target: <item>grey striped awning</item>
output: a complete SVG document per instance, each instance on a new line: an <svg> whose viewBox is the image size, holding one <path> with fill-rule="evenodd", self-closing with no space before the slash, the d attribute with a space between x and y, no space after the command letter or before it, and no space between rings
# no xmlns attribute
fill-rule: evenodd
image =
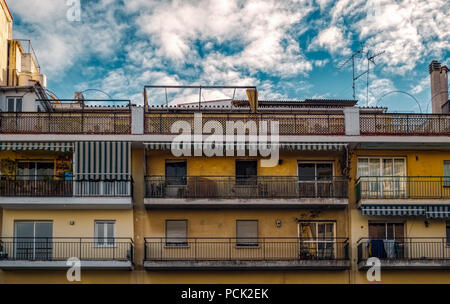
<svg viewBox="0 0 450 304"><path fill-rule="evenodd" d="M426 214L427 218L450 218L450 206L448 205L434 205L432 206L427 206Z"/></svg>
<svg viewBox="0 0 450 304"><path fill-rule="evenodd" d="M343 143L280 143L276 145L278 145L281 149L293 151L342 151L348 145ZM160 142L158 143L145 143L146 148L149 150L167 150L171 149L171 142ZM258 143L234 143L231 145L235 148L244 149L248 150L253 149L257 150L259 148ZM201 144L192 143L192 148L201 147ZM210 143L204 143L202 147L207 147L211 145ZM224 142L224 146L228 146L230 145ZM270 148L270 142L269 145Z"/></svg>
<svg viewBox="0 0 450 304"><path fill-rule="evenodd" d="M131 173L131 142L114 142L108 141L106 142L77 142L75 146L74 163L74 174L76 179L113 180L129 180Z"/></svg>
<svg viewBox="0 0 450 304"><path fill-rule="evenodd" d="M363 215L372 216L424 216L426 211L425 207L421 205L364 205L360 207Z"/></svg>
<svg viewBox="0 0 450 304"><path fill-rule="evenodd" d="M0 142L0 150L14 150L18 151L35 150L43 150L61 152L72 152L74 146L73 142Z"/></svg>

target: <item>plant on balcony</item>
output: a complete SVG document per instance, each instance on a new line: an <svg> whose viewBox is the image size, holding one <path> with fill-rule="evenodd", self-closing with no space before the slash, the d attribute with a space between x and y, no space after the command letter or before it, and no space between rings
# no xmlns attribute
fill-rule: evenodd
<svg viewBox="0 0 450 304"><path fill-rule="evenodd" d="M7 176L8 179L12 179L15 174L16 170L16 165L15 161L8 158L4 159L1 159L0 162L0 173L1 171L3 175Z"/></svg>

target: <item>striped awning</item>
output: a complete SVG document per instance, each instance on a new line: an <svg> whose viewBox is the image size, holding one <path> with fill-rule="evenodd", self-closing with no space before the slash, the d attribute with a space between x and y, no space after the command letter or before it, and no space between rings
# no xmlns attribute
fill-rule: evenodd
<svg viewBox="0 0 450 304"><path fill-rule="evenodd" d="M435 205L431 206L427 206L426 210L426 214L427 218L450 218L450 206L446 205Z"/></svg>
<svg viewBox="0 0 450 304"><path fill-rule="evenodd" d="M293 151L341 151L348 145L341 143L280 143L276 145L278 145L281 149ZM167 150L171 149L171 142L160 142L158 143L145 143L146 148L149 150ZM232 147L237 149L256 150L260 147L258 143L232 143ZM192 147L193 149L202 147L202 143L200 144L192 143ZM204 147L208 147L212 145L209 143L204 143L203 146ZM225 143L223 145L227 147L231 144ZM180 149L182 148L180 142ZM270 142L269 145L270 148Z"/></svg>
<svg viewBox="0 0 450 304"><path fill-rule="evenodd" d="M41 150L61 152L72 152L74 146L73 142L0 142L0 150L14 150L18 151L35 150Z"/></svg>
<svg viewBox="0 0 450 304"><path fill-rule="evenodd" d="M372 216L424 216L426 211L425 207L421 205L364 205L360 207L363 215Z"/></svg>
<svg viewBox="0 0 450 304"><path fill-rule="evenodd" d="M343 151L346 146L347 148L347 144L343 143L282 143L281 146L283 149L293 151Z"/></svg>
<svg viewBox="0 0 450 304"><path fill-rule="evenodd" d="M129 180L131 173L131 142L109 142L77 142L75 146L74 163L74 174L76 179L110 180Z"/></svg>

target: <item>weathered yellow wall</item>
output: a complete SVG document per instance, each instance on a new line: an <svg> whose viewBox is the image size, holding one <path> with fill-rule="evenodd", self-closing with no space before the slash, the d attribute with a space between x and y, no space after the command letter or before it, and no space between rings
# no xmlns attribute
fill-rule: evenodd
<svg viewBox="0 0 450 304"><path fill-rule="evenodd" d="M235 163L236 159L259 159L255 157L175 157L168 151L152 151L147 153L147 175L165 175L165 160L187 160L187 172L188 176L210 175L223 176L235 176ZM282 164L274 167L261 167L258 161L258 175L263 176L297 176L297 167L298 161L331 161L334 165L334 174L341 177L341 168L340 164L341 154L334 153L288 152L281 152L280 157Z"/></svg>
<svg viewBox="0 0 450 304"><path fill-rule="evenodd" d="M53 220L53 237L94 237L94 220L116 220L115 233L117 237L133 238L133 226L129 224L133 222L132 210L3 210L3 237L10 237L14 236L14 221L21 220ZM73 225L69 225L72 220L76 223Z"/></svg>
<svg viewBox="0 0 450 304"><path fill-rule="evenodd" d="M7 78L7 69L8 47L8 40L12 39L12 20L7 10L4 0L0 0L0 42L0 85L4 86L8 83L6 82Z"/></svg>

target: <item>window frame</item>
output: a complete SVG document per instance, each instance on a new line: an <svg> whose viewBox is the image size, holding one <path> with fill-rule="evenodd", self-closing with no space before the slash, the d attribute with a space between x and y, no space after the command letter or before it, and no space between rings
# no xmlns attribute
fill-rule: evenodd
<svg viewBox="0 0 450 304"><path fill-rule="evenodd" d="M235 185L238 186L255 186L257 185L258 173L258 160L256 159L236 159L235 162ZM250 176L250 175L246 176L242 176L237 174L238 172L238 163L242 163L245 162L250 163L250 162L255 164L255 172L254 176Z"/></svg>
<svg viewBox="0 0 450 304"><path fill-rule="evenodd" d="M39 223L44 223L51 224L51 226L52 236L47 239L48 243L50 238L50 240L51 248L45 248L50 251L51 256L53 256L53 249L54 229L53 220L14 220L13 224L14 226L14 255L15 259L18 253L17 242L17 224L22 223L32 223L33 225L33 236L28 238L33 240L33 251L32 249L33 255L33 261L36 257L36 253L37 249L43 249L41 248L36 248L36 224Z"/></svg>
<svg viewBox="0 0 450 304"><path fill-rule="evenodd" d="M236 241L235 245L236 249L243 249L248 248L252 249L259 248L259 220L255 219L236 219L235 224L236 230L235 234L236 238L235 237ZM256 222L256 242L254 243L239 243L239 239L253 239L253 237L239 237L238 234L238 222Z"/></svg>
<svg viewBox="0 0 450 304"><path fill-rule="evenodd" d="M188 234L188 220L186 219L166 219L165 222L165 235L164 242L165 248L187 248L189 247ZM169 239L173 239L173 237L168 238L168 222L184 222L185 224L185 237L184 242L168 242Z"/></svg>
<svg viewBox="0 0 450 304"><path fill-rule="evenodd" d="M7 96L5 97L6 103L5 102L6 111L4 112L12 113L23 112L23 96ZM12 111L9 110L9 100L12 99L14 100L14 110ZM20 100L20 105L21 103L20 110L21 111L17 111L17 101Z"/></svg>
<svg viewBox="0 0 450 304"><path fill-rule="evenodd" d="M450 220L446 221L446 246L449 247L450 247Z"/></svg>
<svg viewBox="0 0 450 304"><path fill-rule="evenodd" d="M94 248L111 248L116 247L115 235L116 233L116 220L94 220ZM108 232L106 228L109 226L106 224L112 224L112 243L105 242L101 243L99 243L99 239L108 240L108 235L107 237ZM97 225L102 223L105 227L104 228L104 236L99 238L98 233L98 229Z"/></svg>
<svg viewBox="0 0 450 304"><path fill-rule="evenodd" d="M187 186L188 177L187 166L187 160L166 160L165 162L164 171L165 183L169 186ZM168 178L167 170L167 166L170 164L174 164L176 163L182 163L185 165L185 169L186 173L184 176L180 177L181 183L174 183L174 181L177 182L178 180L179 179L170 181L170 178Z"/></svg>
<svg viewBox="0 0 450 304"><path fill-rule="evenodd" d="M450 175L446 175L446 170L445 168L447 164L449 167L448 171L449 170L450 172L450 160L444 160L443 163L443 186L446 187L450 187Z"/></svg>

